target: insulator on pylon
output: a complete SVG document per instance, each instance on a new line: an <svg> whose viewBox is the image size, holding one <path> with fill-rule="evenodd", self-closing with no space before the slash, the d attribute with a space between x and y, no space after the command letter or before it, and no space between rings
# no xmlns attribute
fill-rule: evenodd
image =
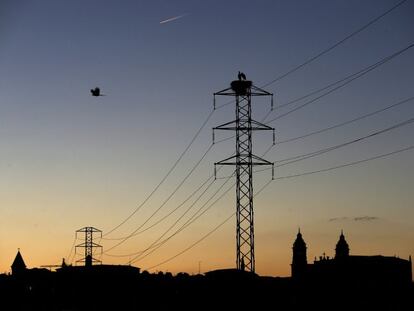
<svg viewBox="0 0 414 311"><path fill-rule="evenodd" d="M272 180L274 180L274 163L272 163Z"/></svg>
<svg viewBox="0 0 414 311"><path fill-rule="evenodd" d="M271 111L275 110L274 109L274 105L273 94L271 94Z"/></svg>
<svg viewBox="0 0 414 311"><path fill-rule="evenodd" d="M216 98L214 93L213 98L213 110L216 110Z"/></svg>
<svg viewBox="0 0 414 311"><path fill-rule="evenodd" d="M275 145L275 130L273 127L273 145Z"/></svg>
<svg viewBox="0 0 414 311"><path fill-rule="evenodd" d="M215 136L214 127L212 130L212 143L215 144Z"/></svg>

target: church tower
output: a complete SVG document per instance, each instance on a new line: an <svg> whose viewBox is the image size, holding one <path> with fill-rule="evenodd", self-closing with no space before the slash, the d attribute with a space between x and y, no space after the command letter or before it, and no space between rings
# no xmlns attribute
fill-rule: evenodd
<svg viewBox="0 0 414 311"><path fill-rule="evenodd" d="M20 249L18 249L18 251L14 260L11 266L12 271L12 275L18 275L25 271L26 269L26 265L20 252Z"/></svg>
<svg viewBox="0 0 414 311"><path fill-rule="evenodd" d="M339 240L336 245L335 254L335 259L341 259L349 257L349 247L347 242L346 241L342 230L341 229L341 234Z"/></svg>
<svg viewBox="0 0 414 311"><path fill-rule="evenodd" d="M305 276L307 268L307 257L306 253L307 249L306 244L302 237L302 235L299 228L299 230L296 239L293 245L293 257L291 267L291 272L292 278L298 279L302 279Z"/></svg>

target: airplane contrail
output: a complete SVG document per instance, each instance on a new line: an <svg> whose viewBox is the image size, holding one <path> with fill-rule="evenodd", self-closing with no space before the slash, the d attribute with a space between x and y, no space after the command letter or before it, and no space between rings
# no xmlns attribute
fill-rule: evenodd
<svg viewBox="0 0 414 311"><path fill-rule="evenodd" d="M182 18L188 15L189 14L182 14L184 15L179 15L174 17L163 20L158 23L163 24L174 21L175 20Z"/></svg>

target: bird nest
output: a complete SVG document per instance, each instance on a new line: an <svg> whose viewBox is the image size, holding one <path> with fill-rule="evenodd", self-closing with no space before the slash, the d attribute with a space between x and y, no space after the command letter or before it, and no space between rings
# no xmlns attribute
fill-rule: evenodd
<svg viewBox="0 0 414 311"><path fill-rule="evenodd" d="M248 91L251 87L252 86L252 82L251 81L243 80L236 80L232 82L231 83L231 89L238 95L246 95Z"/></svg>

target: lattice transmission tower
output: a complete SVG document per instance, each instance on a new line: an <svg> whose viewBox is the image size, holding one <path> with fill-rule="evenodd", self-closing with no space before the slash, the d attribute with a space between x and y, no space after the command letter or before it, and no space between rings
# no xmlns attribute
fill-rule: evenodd
<svg viewBox="0 0 414 311"><path fill-rule="evenodd" d="M236 264L237 269L255 272L254 233L253 185L253 166L272 166L272 179L274 164L253 154L252 149L252 132L260 130L262 131L269 130L273 131L273 144L275 139L274 128L268 126L252 119L252 111L251 100L253 96L269 96L271 99L271 105L273 109L273 94L253 85L251 81L246 80L245 75L239 71L238 80L232 81L230 87L218 92L214 93L214 110L217 95L230 96L235 98L235 115L236 119L213 128L213 143L214 141L214 130L226 130L235 131L236 145L236 151L234 155L218 162L214 163L216 172L216 165L235 165L236 187Z"/></svg>
<svg viewBox="0 0 414 311"><path fill-rule="evenodd" d="M102 231L93 227L85 227L76 231L76 239L79 233L84 233L84 242L79 244L75 246L75 256L77 253L77 248L84 248L84 258L77 260L76 263L84 263L85 266L91 266L95 263L102 263L101 261L93 257L94 253L94 249L99 249L102 255L102 246L98 244L93 241L94 235L99 235L100 238L102 238Z"/></svg>

